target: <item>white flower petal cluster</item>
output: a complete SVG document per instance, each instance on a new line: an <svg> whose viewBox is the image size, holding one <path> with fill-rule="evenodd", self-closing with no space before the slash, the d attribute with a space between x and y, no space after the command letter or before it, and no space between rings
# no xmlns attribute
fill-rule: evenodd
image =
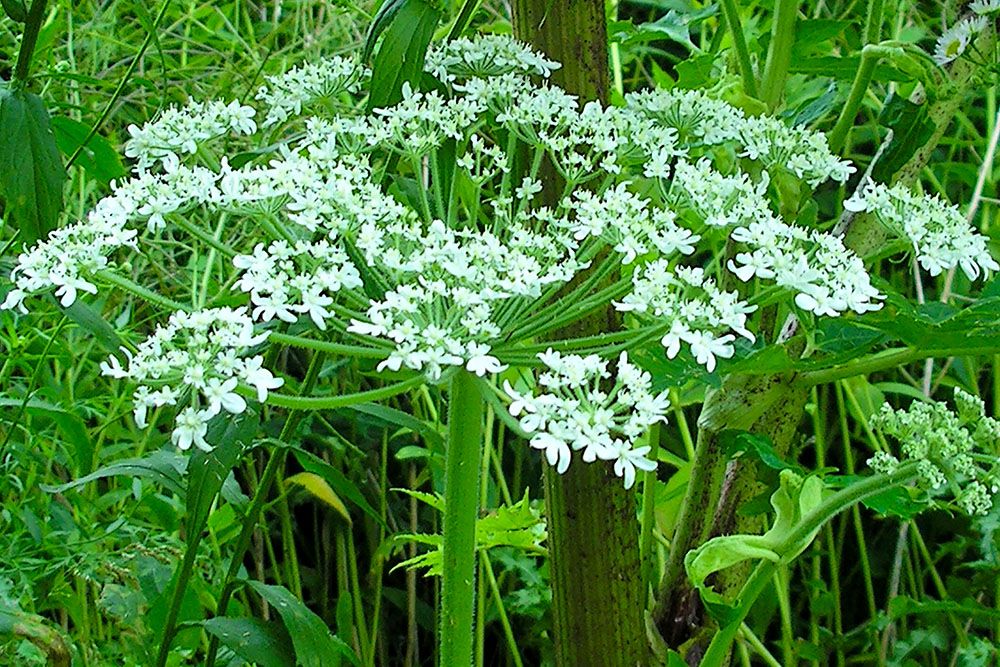
<svg viewBox="0 0 1000 667"><path fill-rule="evenodd" d="M221 101L191 102L182 107L170 106L154 120L141 126L131 125L127 128L130 137L125 146L125 155L137 160L136 168L141 171L159 164L168 169L176 168L180 162L180 156L194 154L202 143L230 133L241 135L250 135L256 132L255 109L233 101L227 104Z"/></svg>
<svg viewBox="0 0 1000 667"><path fill-rule="evenodd" d="M988 275L992 271L1000 270L1000 265L990 254L985 237L975 231L957 208L934 195L916 194L903 185L889 186L868 180L844 205L845 209L855 212L867 211L872 214L892 232L911 243L919 263L932 277L959 265L971 281L977 279L981 273Z"/></svg>
<svg viewBox="0 0 1000 667"><path fill-rule="evenodd" d="M251 350L266 340L267 332L257 334L245 308L217 308L188 313L176 312L138 347L135 355L122 348L129 362L123 367L116 356L101 364L102 374L120 379L128 379L138 385L134 395L134 415L137 426L146 427L149 409L165 406L186 405L178 414L172 436L172 442L182 450L195 446L207 451L212 447L205 440L209 419L223 411L236 415L246 410L247 402L236 390L240 382L255 388L259 402L265 402L269 390L281 387L284 382L262 366L263 356L250 356Z"/></svg>
<svg viewBox="0 0 1000 667"><path fill-rule="evenodd" d="M546 287L565 284L586 265L573 259L572 247L547 234L538 233L516 220L504 226L504 238L487 231L451 229L439 220L427 225L414 218L384 226L368 225L359 232L357 243L367 262L394 285L381 299L373 299L366 315L368 321L354 320L347 330L358 334L386 338L394 342L397 349L378 367L399 370L402 366L421 371L436 382L446 366L463 366L480 375L498 372L504 367L489 352L504 326L515 322Z"/></svg>
<svg viewBox="0 0 1000 667"><path fill-rule="evenodd" d="M827 233L789 225L772 216L767 216L757 221L733 231L731 239L749 246L748 251L737 253L734 259L728 262L728 268L744 282L754 278L774 280L777 284L797 292L795 303L801 308L821 316L836 317L849 310L859 314L880 309L881 304L876 301L883 297L874 287L861 259L845 247L839 238Z"/></svg>
<svg viewBox="0 0 1000 667"><path fill-rule="evenodd" d="M429 49L424 64L425 70L443 82L448 83L461 79L496 77L511 73L547 77L562 65L548 59L525 44L507 35L487 35L478 35L475 39L461 38L444 42Z"/></svg>
<svg viewBox="0 0 1000 667"><path fill-rule="evenodd" d="M638 258L655 250L666 258L676 253L692 254L700 237L675 223L676 214L669 208L650 206L650 201L629 192L628 183L621 183L617 187L609 188L598 196L587 190L578 190L566 205L575 215L568 220L568 230L578 242L593 237L601 238L617 252L622 255L622 264L629 265Z"/></svg>
<svg viewBox="0 0 1000 667"><path fill-rule="evenodd" d="M628 106L666 126L677 130L680 145L688 147L734 144L738 155L761 163L768 169L783 169L789 171L813 187L829 179L844 183L855 170L853 165L831 153L825 135L800 127L791 127L773 116L747 116L740 110L722 101L714 99L702 92L672 89L631 93L626 98Z"/></svg>
<svg viewBox="0 0 1000 667"><path fill-rule="evenodd" d="M970 10L979 15L986 16L1000 12L1000 0L974 0L969 5Z"/></svg>
<svg viewBox="0 0 1000 667"><path fill-rule="evenodd" d="M733 332L753 342L756 336L746 328L747 315L757 308L742 301L736 293L720 290L711 279L706 278L701 268L678 267L671 272L668 260L656 260L633 275L633 290L614 306L617 310L631 313L642 320L651 320L661 324L668 330L661 340L668 357L672 359L680 352L682 344L687 345L699 364L703 364L710 373L716 368L717 358L731 358L735 353Z"/></svg>
<svg viewBox="0 0 1000 667"><path fill-rule="evenodd" d="M765 172L760 182L756 183L745 173L727 176L714 169L707 158L703 158L694 163L682 160L675 165L675 172L669 195L670 203L690 209L707 225L718 227L737 225L745 225L770 215L770 206L767 198L768 178Z"/></svg>
<svg viewBox="0 0 1000 667"><path fill-rule="evenodd" d="M936 42L933 57L939 65L944 65L961 56L966 50L971 42L987 25L987 20L984 15L980 15L959 21L941 35ZM970 6L977 14L985 14L996 9L986 11L986 3L981 7L984 11L977 10L975 6Z"/></svg>
<svg viewBox="0 0 1000 667"><path fill-rule="evenodd" d="M266 322L276 318L288 322L295 322L300 315L307 315L319 329L326 330L326 320L334 316L330 307L336 300L337 293L344 289L353 289L362 287L361 274L343 250L325 239L313 243L300 241L293 245L281 239L265 247L262 243L256 246L252 255L238 255L232 263L243 272L236 286L248 293L254 306L253 317Z"/></svg>
<svg viewBox="0 0 1000 667"><path fill-rule="evenodd" d="M886 403L872 419L872 425L899 442L902 460L917 460L922 481L930 489L939 489L956 482L961 489L956 495L956 503L968 514L986 514L992 508L999 486L1000 465L994 463L986 467L980 454L994 460L1000 441L1000 422L986 415L984 401L956 387L955 396L956 409L952 411L944 403L914 401L907 410L894 410ZM885 452L877 452L867 463L877 472L890 473L900 464L900 458Z"/></svg>
<svg viewBox="0 0 1000 667"><path fill-rule="evenodd" d="M313 62L308 62L277 75L265 77L266 84L258 89L255 98L267 107L267 112L263 125L268 127L284 122L291 117L300 115L303 110L316 103L331 100L343 93L357 93L366 74L366 70L354 59L336 56Z"/></svg>
<svg viewBox="0 0 1000 667"><path fill-rule="evenodd" d="M447 99L435 91L425 92L413 91L409 83L403 83L403 99L393 107L374 109L379 122L371 122L377 142L390 148L411 159L419 159L438 147L447 139L462 140L475 125L483 109L477 101L463 97Z"/></svg>
<svg viewBox="0 0 1000 667"><path fill-rule="evenodd" d="M546 460L561 474L567 470L576 451L587 464L597 460L612 461L615 474L624 480L625 488L632 488L637 470L654 471L656 462L646 457L651 447L636 445L641 437L653 423L666 422L665 414L670 405L666 393L652 393L650 375L628 361L627 353L621 353L612 385L608 361L597 356L563 355L550 349L538 355L547 370L538 377L537 393L530 391L518 392L505 380L504 391L511 400L508 412L519 419L520 427L531 435L530 446L545 452Z"/></svg>
<svg viewBox="0 0 1000 667"><path fill-rule="evenodd" d="M17 264L9 276L14 288L9 292L0 309L16 308L25 313L24 298L54 290L62 305L67 308L77 300L80 291L96 295L97 289L91 279L94 273L112 266L111 256L122 247L137 250L137 231L128 227L130 222L144 220L149 231L157 231L163 228L165 215L186 210L196 201L207 196L212 188L214 176L210 171L200 168L179 167L172 171L156 175L145 172L123 182L112 185L113 193L99 201L84 220L53 231L50 236L19 256Z"/></svg>

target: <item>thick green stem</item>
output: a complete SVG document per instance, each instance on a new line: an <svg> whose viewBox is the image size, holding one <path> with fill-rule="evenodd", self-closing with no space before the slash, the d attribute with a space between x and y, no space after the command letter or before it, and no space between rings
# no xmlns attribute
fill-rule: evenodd
<svg viewBox="0 0 1000 667"><path fill-rule="evenodd" d="M625 490L606 465L577 462L562 476L546 465L545 479L555 658L558 667L593 665L631 667L650 664L643 620L645 596L642 583L635 495ZM610 85L604 0L513 0L514 34L564 66L553 74L553 82L583 99L607 102ZM571 331L560 331L557 338L576 338L619 330L620 323L611 309L600 309L573 325ZM565 185L550 165L543 165L538 177L543 181L545 200L556 205L565 195ZM615 281L614 276L600 282L601 288ZM597 257L593 264L600 266L602 258Z"/></svg>
<svg viewBox="0 0 1000 667"><path fill-rule="evenodd" d="M44 19L47 2L43 0L33 0L28 12L19 52L13 75L13 79L16 84L23 84L28 80L30 65L41 27Z"/></svg>
<svg viewBox="0 0 1000 667"><path fill-rule="evenodd" d="M744 91L748 96L757 97L758 93L756 80L737 7L735 0L721 0L722 12L725 24L731 36L736 54Z"/></svg>
<svg viewBox="0 0 1000 667"><path fill-rule="evenodd" d="M774 15L772 19L771 41L769 47L760 90L762 101L772 110L778 106L781 100L790 63L795 34L795 27L799 4L798 0L776 0Z"/></svg>
<svg viewBox="0 0 1000 667"><path fill-rule="evenodd" d="M444 667L463 667L473 664L474 616L476 593L476 524L479 506L480 458L482 449L485 402L476 377L464 370L458 370L450 381L448 446L445 465L445 503L443 523L443 560L440 607L439 666Z"/></svg>

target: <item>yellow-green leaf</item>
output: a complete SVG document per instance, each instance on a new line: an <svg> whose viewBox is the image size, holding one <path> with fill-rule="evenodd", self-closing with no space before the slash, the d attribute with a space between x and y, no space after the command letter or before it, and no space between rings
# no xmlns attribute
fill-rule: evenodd
<svg viewBox="0 0 1000 667"><path fill-rule="evenodd" d="M285 483L299 485L315 498L335 510L350 524L351 520L345 505L333 489L323 478L316 474L308 472L301 472L285 479Z"/></svg>

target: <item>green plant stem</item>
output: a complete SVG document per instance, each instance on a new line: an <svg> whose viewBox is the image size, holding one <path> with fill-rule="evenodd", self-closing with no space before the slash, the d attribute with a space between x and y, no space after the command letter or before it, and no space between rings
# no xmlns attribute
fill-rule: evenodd
<svg viewBox="0 0 1000 667"><path fill-rule="evenodd" d="M298 396L269 392L267 403L271 405L297 410L327 410L339 408L386 399L419 387L425 380L422 375L416 375L410 379L380 388L356 393L327 396ZM462 369L459 374L467 372Z"/></svg>
<svg viewBox="0 0 1000 667"><path fill-rule="evenodd" d="M918 477L916 460L901 464L893 473L874 475L838 491L821 502L819 506L802 518L775 551L780 556L799 545L818 530L836 515L870 497L884 492L889 488L907 484ZM743 621L747 616L756 600L769 584L783 562L761 561L756 567L737 597L738 607L728 623L722 627L712 640L701 662L702 667L720 667L725 664L732 643Z"/></svg>
<svg viewBox="0 0 1000 667"><path fill-rule="evenodd" d="M640 560L643 570L644 589L655 583L655 558L654 543L657 473L655 469L651 471L646 471L643 476L640 540ZM660 447L660 436L661 426L659 422L651 426L648 433L648 444L650 448L648 458L653 461L657 461Z"/></svg>
<svg viewBox="0 0 1000 667"><path fill-rule="evenodd" d="M31 62L41 27L44 20L47 2L43 0L33 0L27 15L17 60L13 74L13 80L15 84L22 85L27 82L29 75Z"/></svg>
<svg viewBox="0 0 1000 667"><path fill-rule="evenodd" d="M772 110L778 106L781 100L790 63L795 35L795 27L799 6L798 0L775 0L775 8L772 22L771 39L766 60L760 91L762 101Z"/></svg>
<svg viewBox="0 0 1000 667"><path fill-rule="evenodd" d="M448 439L445 465L444 512L443 523L439 645L439 666L444 667L465 667L473 663L474 617L476 594L476 526L479 504L480 462L485 404L478 380L469 372L460 369L450 380Z"/></svg>
<svg viewBox="0 0 1000 667"><path fill-rule="evenodd" d="M883 20L884 8L884 0L869 0L867 8L864 31L864 42L866 45L877 44L881 38L881 28Z"/></svg>
<svg viewBox="0 0 1000 667"><path fill-rule="evenodd" d="M515 667L523 667L516 639L503 603L503 598L489 559L488 553L484 550L480 554L483 567L497 611L508 647L510 657Z"/></svg>
<svg viewBox="0 0 1000 667"><path fill-rule="evenodd" d="M881 58L901 50L895 47L888 47L868 44L861 51L860 62L847 99L832 130L828 133L827 137L831 151L836 154L840 152L845 143L848 132L853 127L855 118L872 79L876 66ZM882 0L874 0L875 3Z"/></svg>
<svg viewBox="0 0 1000 667"><path fill-rule="evenodd" d="M123 75L111 97L105 105L97 121L93 123L87 135L67 161L66 168L68 169L85 149L109 116L123 93L124 89L146 51L157 35L157 30L173 0L164 0L150 30L148 31L142 44Z"/></svg>
<svg viewBox="0 0 1000 667"><path fill-rule="evenodd" d="M732 38L737 57L737 61L743 85L744 93L752 97L757 97L758 93L757 84L743 30L738 8L734 0L721 0L722 15L726 26Z"/></svg>

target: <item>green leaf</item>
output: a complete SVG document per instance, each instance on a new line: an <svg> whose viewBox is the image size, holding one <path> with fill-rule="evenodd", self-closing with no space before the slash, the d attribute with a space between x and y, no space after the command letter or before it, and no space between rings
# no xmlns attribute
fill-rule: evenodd
<svg viewBox="0 0 1000 667"><path fill-rule="evenodd" d="M297 664L307 667L327 667L338 664L341 658L345 658L353 665L360 664L354 653L346 643L330 633L329 629L322 620L284 587L265 584L257 581L248 581L248 585L273 607L281 617L288 632L291 636L294 647Z"/></svg>
<svg viewBox="0 0 1000 667"><path fill-rule="evenodd" d="M122 343L115 330L111 325L101 314L98 310L78 298L73 304L63 309L66 316L78 326L92 335L97 343L108 352L114 354L119 354Z"/></svg>
<svg viewBox="0 0 1000 667"><path fill-rule="evenodd" d="M68 157L73 155L85 141L87 142L76 158L76 162L94 179L105 184L128 173L122 162L118 151L104 138L96 134L88 139L91 129L88 125L66 117L57 116L52 119L52 127L56 143L60 151Z"/></svg>
<svg viewBox="0 0 1000 667"><path fill-rule="evenodd" d="M430 424L400 410L372 403L351 406L347 409L375 417L384 422L418 434L426 440L443 448L444 442L443 435Z"/></svg>
<svg viewBox="0 0 1000 667"><path fill-rule="evenodd" d="M906 520L913 518L930 506L926 494L910 487L900 487L896 486L882 493L863 499L862 504L882 517L894 517ZM832 488L843 488L864 478L857 475L828 475L825 479Z"/></svg>
<svg viewBox="0 0 1000 667"><path fill-rule="evenodd" d="M188 465L189 482L186 499L187 521L187 532L189 548L199 541L213 504L231 470L235 467L243 452L245 443L254 436L258 425L257 414L248 410L234 418L227 414L219 415L210 424L205 440L213 446L209 452L198 449L191 455Z"/></svg>
<svg viewBox="0 0 1000 667"><path fill-rule="evenodd" d="M317 475L324 480L339 497L353 504L367 514L380 525L387 528L379 513L370 505L356 485L349 480L343 473L318 457L306 451L299 449L293 449L293 454L304 470Z"/></svg>
<svg viewBox="0 0 1000 667"><path fill-rule="evenodd" d="M874 169L872 175L875 180L881 182L889 182L892 178L920 148L924 146L935 130L935 124L927 116L927 105L916 104L898 95L891 95L880 114L879 123L893 132L893 136Z"/></svg>
<svg viewBox="0 0 1000 667"><path fill-rule="evenodd" d="M11 20L18 23L24 23L27 18L27 10L22 0L0 0L0 4Z"/></svg>
<svg viewBox="0 0 1000 667"><path fill-rule="evenodd" d="M800 473L805 472L800 465L787 461L776 452L770 438L745 431L733 430L725 430L720 433L718 438L723 450L729 458L735 458L740 456L749 457L774 470L790 469Z"/></svg>
<svg viewBox="0 0 1000 667"><path fill-rule="evenodd" d="M286 667L294 663L294 651L291 637L283 624L271 623L255 618L241 618L219 617L207 620L203 624L206 631L218 638L221 644L233 651L237 656L260 667Z"/></svg>
<svg viewBox="0 0 1000 667"><path fill-rule="evenodd" d="M415 86L422 74L425 55L441 16L439 11L425 0L388 0L393 8L388 27L379 29L385 31L379 50L373 62L368 104L368 110L393 106L401 100L403 85L408 82ZM377 14L373 27L380 18Z"/></svg>
<svg viewBox="0 0 1000 667"><path fill-rule="evenodd" d="M20 88L13 88L5 82L0 82L0 195L5 199L7 212L18 226L23 242L32 243L46 236L56 225L63 204L62 191L66 176L52 131L49 116L41 99L36 95Z"/></svg>
<svg viewBox="0 0 1000 667"><path fill-rule="evenodd" d="M126 459L104 467L83 477L58 486L41 485L41 489L50 493L61 493L84 485L95 480L114 476L143 477L150 478L160 483L168 490L178 495L183 495L185 486L183 476L188 459L172 451L160 450L141 458Z"/></svg>

